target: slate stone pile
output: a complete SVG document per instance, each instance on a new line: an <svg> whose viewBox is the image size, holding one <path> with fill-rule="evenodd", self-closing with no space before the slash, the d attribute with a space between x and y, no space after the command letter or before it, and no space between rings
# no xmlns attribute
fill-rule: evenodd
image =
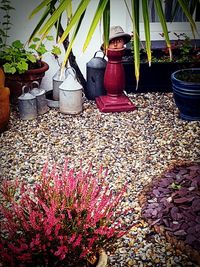
<svg viewBox="0 0 200 267"><path fill-rule="evenodd" d="M200 187L200 164L188 164L177 166L163 174L159 181L154 181L146 195L146 200L142 209L142 216L152 225L154 225L156 230L165 234L166 237L186 253L193 257L195 257L200 265Z"/></svg>

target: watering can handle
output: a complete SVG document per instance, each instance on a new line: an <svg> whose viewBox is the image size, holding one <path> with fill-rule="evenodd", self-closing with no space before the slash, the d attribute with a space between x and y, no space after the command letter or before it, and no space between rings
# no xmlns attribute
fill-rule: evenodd
<svg viewBox="0 0 200 267"><path fill-rule="evenodd" d="M68 73L72 75L74 78L75 80L76 78L76 72L74 68L70 67L67 68ZM69 71L72 70L72 72Z"/></svg>
<svg viewBox="0 0 200 267"><path fill-rule="evenodd" d="M28 89L27 93L28 91L29 93L30 89L27 85L24 85L22 88L22 95L26 94L25 93L25 89L27 88Z"/></svg>
<svg viewBox="0 0 200 267"><path fill-rule="evenodd" d="M38 89L39 87L39 82L38 81L34 81L30 84L32 85L36 84Z"/></svg>
<svg viewBox="0 0 200 267"><path fill-rule="evenodd" d="M96 54L99 52L103 53L104 57L103 55L103 59L105 57L105 53L101 50L99 50L95 52L94 57L96 57Z"/></svg>

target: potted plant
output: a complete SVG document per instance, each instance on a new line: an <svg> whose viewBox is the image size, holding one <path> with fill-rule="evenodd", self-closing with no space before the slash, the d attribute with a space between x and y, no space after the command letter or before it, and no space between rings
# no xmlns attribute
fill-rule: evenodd
<svg viewBox="0 0 200 267"><path fill-rule="evenodd" d="M48 267L59 266L85 266L89 260L94 265L98 261L98 257L106 261L105 251L114 251L116 241L122 236L127 233L134 223L134 209L130 207L126 210L121 204L126 191L126 185L119 191L113 191L106 182L107 170L106 172L101 168L98 174L94 176L91 166L85 171L81 168L77 170L68 167L67 160L63 167L47 164L45 165L41 175L35 180L34 184L30 184L24 180L2 181L0 193L1 193L0 215L1 216L0 225L2 230L0 234L0 262L5 266L32 266L44 266Z"/></svg>
<svg viewBox="0 0 200 267"><path fill-rule="evenodd" d="M172 57L172 61L169 56L169 52L167 47L160 48L156 48L152 49L152 59L151 66L149 66L146 51L143 49L140 50L140 59L141 63L140 68L140 79L138 84L138 88L136 90L136 81L135 76L131 75L134 71L133 53L132 49L126 49L126 54L123 60L123 65L125 70L126 84L125 88L126 88L127 93L134 92L134 93L151 92L172 92L171 81L171 75L174 71L185 68L200 67L200 48L195 45L192 41L186 34L182 33L178 34L174 33L178 40L171 41Z"/></svg>
<svg viewBox="0 0 200 267"><path fill-rule="evenodd" d="M0 63L5 73L6 78L5 85L10 88L10 97L11 103L17 103L17 98L21 95L22 91L21 90L24 85L30 86L33 81L37 81L40 83L46 72L49 68L48 64L42 60L42 56L48 51L45 46L45 44L40 42L40 39L36 37L33 40L32 44L29 45L28 48L19 40L14 41L11 45L5 46L0 52ZM60 53L58 47L53 47L51 53ZM47 40L53 40L53 36L46 36Z"/></svg>
<svg viewBox="0 0 200 267"><path fill-rule="evenodd" d="M184 120L190 120L188 121L196 120L200 121L200 68L187 68L189 69L184 69L178 70L172 73L171 78L173 93L174 99L178 109L180 113L180 117Z"/></svg>

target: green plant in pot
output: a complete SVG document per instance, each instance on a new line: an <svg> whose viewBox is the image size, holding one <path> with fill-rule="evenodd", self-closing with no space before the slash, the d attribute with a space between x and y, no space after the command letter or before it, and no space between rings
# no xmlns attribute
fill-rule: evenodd
<svg viewBox="0 0 200 267"><path fill-rule="evenodd" d="M193 121L200 121L200 68L190 68L186 69L183 69L173 72L171 76L172 85L174 100L180 113L180 117L184 120Z"/></svg>
<svg viewBox="0 0 200 267"><path fill-rule="evenodd" d="M0 208L0 213L1 217L0 226L3 231L0 232L0 261L4 267L9 266L16 266L33 267L37 266L46 267L65 267L86 266L88 259L92 267L98 259L103 259L104 265L98 265L104 267L106 261L105 252L102 256L102 251L114 251L117 240L128 232L135 223L133 206L126 208L122 205L128 187L124 186L118 191L111 189L106 181L107 171L102 168L95 175L90 165L88 169L79 168L79 169L70 168L67 161L61 166L53 166L47 163L44 167L41 176L36 179L33 185L23 180L3 181L0 192L1 201Z"/></svg>
<svg viewBox="0 0 200 267"><path fill-rule="evenodd" d="M46 48L45 44L41 42L39 38L35 37L32 42L28 47L19 40L14 41L11 45L5 46L0 52L0 61L6 76L6 86L10 87L11 95L11 102L16 103L18 98L21 94L21 90L24 85L30 85L32 81L37 81L40 83L46 72L49 68L48 64L42 60L42 56L46 53L49 52ZM54 46L51 53L56 54L60 53L59 49ZM51 41L53 40L53 36L47 36L45 40Z"/></svg>
<svg viewBox="0 0 200 267"><path fill-rule="evenodd" d="M140 79L138 84L138 88L136 91L136 79L132 74L134 70L133 52L132 49L126 49L126 54L123 59L123 65L125 70L126 80L126 90L128 93L132 92L136 93L147 92L172 92L171 81L171 75L174 71L185 68L195 68L200 67L200 48L196 46L194 41L193 41L184 33L180 33L178 34L174 32L172 36L175 36L175 39L171 43L171 48L173 56L171 60L170 58L168 48L164 46L159 48L152 49L152 58L151 67L149 67L147 55L146 51L144 48L140 50L140 74L141 72ZM159 35L163 37L163 33Z"/></svg>

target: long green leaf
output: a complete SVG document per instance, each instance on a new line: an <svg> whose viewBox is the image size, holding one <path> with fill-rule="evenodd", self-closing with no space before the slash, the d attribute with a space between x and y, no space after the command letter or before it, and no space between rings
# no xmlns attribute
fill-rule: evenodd
<svg viewBox="0 0 200 267"><path fill-rule="evenodd" d="M179 4L181 7L186 16L189 21L193 35L194 36L195 36L195 32L197 32L197 30L195 22L191 14L188 6L188 2L184 0L178 0Z"/></svg>
<svg viewBox="0 0 200 267"><path fill-rule="evenodd" d="M134 59L135 74L136 80L136 91L138 87L139 78L140 68L140 56L139 39L139 33L140 35L139 28L139 0L132 0L132 8L133 26L133 41Z"/></svg>
<svg viewBox="0 0 200 267"><path fill-rule="evenodd" d="M52 2L52 0L44 0L40 3L42 4L40 4L33 10L29 16L29 20L30 19L34 16L41 10L45 7L49 5L50 2Z"/></svg>
<svg viewBox="0 0 200 267"><path fill-rule="evenodd" d="M143 14L144 26L145 34L146 48L147 56L149 64L150 67L151 63L151 46L150 29L149 13L148 10L148 0L142 0L142 8Z"/></svg>
<svg viewBox="0 0 200 267"><path fill-rule="evenodd" d="M90 27L88 33L83 47L83 51L85 51L89 43L96 28L98 23L99 23L100 20L103 15L105 9L108 2L108 0L99 0L99 3L95 13Z"/></svg>
<svg viewBox="0 0 200 267"><path fill-rule="evenodd" d="M62 43L66 38L74 25L79 22L80 18L83 15L81 14L85 14L85 11L88 6L88 5L90 1L91 0L82 0L75 12L63 34L59 42L60 43ZM82 22L82 19L81 20Z"/></svg>
<svg viewBox="0 0 200 267"><path fill-rule="evenodd" d="M109 40L110 24L110 0L107 3L106 7L103 14L103 26L104 38L103 36L104 42L104 49L106 52L109 44Z"/></svg>
<svg viewBox="0 0 200 267"><path fill-rule="evenodd" d="M48 20L42 28L39 33L39 34L43 34L55 25L55 24L61 15L64 11L67 5L69 0L62 0L60 3L60 4L56 9Z"/></svg>
<svg viewBox="0 0 200 267"><path fill-rule="evenodd" d="M50 12L50 9L48 5L47 7L40 19L38 23L31 34L29 38L29 42L31 41L38 32L45 21Z"/></svg>
<svg viewBox="0 0 200 267"><path fill-rule="evenodd" d="M65 67L70 53L72 49L73 44L75 40L80 27L82 21L85 14L85 11L84 11L81 16L79 20L78 21L72 36L71 35L71 40L68 47L66 52L65 55L64 59L61 66L61 72L63 71Z"/></svg>
<svg viewBox="0 0 200 267"><path fill-rule="evenodd" d="M69 3L68 4L66 8L67 17L70 21L71 20L72 14L72 0L71 0L67 2Z"/></svg>
<svg viewBox="0 0 200 267"><path fill-rule="evenodd" d="M153 0L155 1L155 5L158 16L162 27L166 43L169 50L170 59L172 59L171 45L168 33L168 30L166 20L164 14L163 7L162 9L162 4L160 0Z"/></svg>

